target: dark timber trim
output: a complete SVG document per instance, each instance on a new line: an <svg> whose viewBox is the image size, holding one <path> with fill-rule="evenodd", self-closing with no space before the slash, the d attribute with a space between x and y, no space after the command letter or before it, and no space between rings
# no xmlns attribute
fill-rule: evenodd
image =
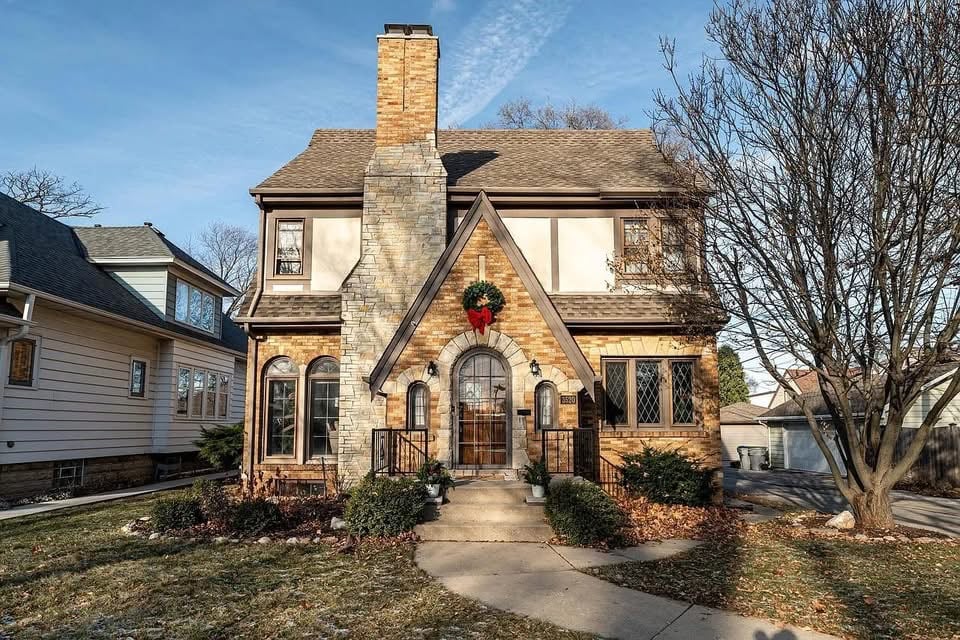
<svg viewBox="0 0 960 640"><path fill-rule="evenodd" d="M597 377L591 366L567 328L552 302L485 193L481 191L461 223L402 321L370 375L371 397L377 394L425 315L427 310L461 254L481 219L485 220L573 367L590 397L594 398L594 383Z"/></svg>

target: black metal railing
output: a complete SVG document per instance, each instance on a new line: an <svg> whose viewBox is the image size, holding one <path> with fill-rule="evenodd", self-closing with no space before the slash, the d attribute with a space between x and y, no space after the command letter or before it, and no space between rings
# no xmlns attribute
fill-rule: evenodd
<svg viewBox="0 0 960 640"><path fill-rule="evenodd" d="M541 433L541 452L549 473L554 474L573 474L594 482L598 476L598 469L599 449L596 429L544 429Z"/></svg>
<svg viewBox="0 0 960 640"><path fill-rule="evenodd" d="M623 484L623 477L621 468L606 458L601 455L599 458L599 476L598 483L605 492L614 497L619 497L625 494L625 488Z"/></svg>
<svg viewBox="0 0 960 640"><path fill-rule="evenodd" d="M427 460L427 430L423 429L404 430L398 429L373 429L372 434L371 468L376 475L400 476L416 474Z"/></svg>

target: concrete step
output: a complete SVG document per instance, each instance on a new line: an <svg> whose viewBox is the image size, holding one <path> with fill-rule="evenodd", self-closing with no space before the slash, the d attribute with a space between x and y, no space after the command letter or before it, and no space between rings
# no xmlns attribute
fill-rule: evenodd
<svg viewBox="0 0 960 640"><path fill-rule="evenodd" d="M450 503L459 504L523 504L526 497L530 492L528 485L520 482L508 482L470 481L456 484L454 488L447 492L447 499Z"/></svg>
<svg viewBox="0 0 960 640"><path fill-rule="evenodd" d="M459 503L451 502L441 507L438 521L442 524L472 524L489 523L512 524L542 524L545 517L543 507L530 506L523 504L505 504Z"/></svg>
<svg viewBox="0 0 960 640"><path fill-rule="evenodd" d="M444 524L440 522L432 522L418 525L414 530L422 540L431 541L507 542L543 542L549 540L553 534L551 528L545 524L540 525L502 524Z"/></svg>

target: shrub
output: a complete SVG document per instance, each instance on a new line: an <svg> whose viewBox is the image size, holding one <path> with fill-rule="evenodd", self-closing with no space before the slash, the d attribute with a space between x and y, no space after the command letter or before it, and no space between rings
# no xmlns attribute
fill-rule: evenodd
<svg viewBox="0 0 960 640"><path fill-rule="evenodd" d="M192 443L199 448L199 456L217 469L222 471L233 470L239 468L243 447L243 434L244 428L242 423L231 425L223 425L210 428L201 427L201 437Z"/></svg>
<svg viewBox="0 0 960 640"><path fill-rule="evenodd" d="M353 488L347 502L344 516L350 531L358 535L393 536L411 530L417 523L424 506L427 495L424 485L417 481L405 478L397 480L369 475Z"/></svg>
<svg viewBox="0 0 960 640"><path fill-rule="evenodd" d="M295 528L308 523L316 523L314 529L328 526L332 517L341 517L343 513L343 502L335 497L313 496L300 497L284 499L278 504L286 527Z"/></svg>
<svg viewBox="0 0 960 640"><path fill-rule="evenodd" d="M623 456L623 484L630 491L638 493L655 502L666 504L677 504L691 506L701 506L709 503L711 497L710 472L701 468L699 463L686 457L674 450L660 450L646 445L642 452Z"/></svg>
<svg viewBox="0 0 960 640"><path fill-rule="evenodd" d="M445 491L454 485L453 477L440 461L433 459L429 459L421 467L417 474L418 480L424 484L431 484L440 485L441 491Z"/></svg>
<svg viewBox="0 0 960 640"><path fill-rule="evenodd" d="M551 480L551 476L548 471L545 460L541 460L531 464L525 464L523 473L524 481L528 484L541 486L545 487L549 486Z"/></svg>
<svg viewBox="0 0 960 640"><path fill-rule="evenodd" d="M238 534L255 535L276 528L281 522L281 513L277 504L264 498L255 498L239 501L230 510L228 525L230 529Z"/></svg>
<svg viewBox="0 0 960 640"><path fill-rule="evenodd" d="M564 480L553 484L545 503L545 509L548 520L555 533L565 538L571 543L577 545L593 545L610 541L617 533L622 523L622 515L614 500L598 486L592 483L583 481Z"/></svg>
<svg viewBox="0 0 960 640"><path fill-rule="evenodd" d="M198 500L201 511L205 519L212 522L222 523L228 521L230 514L231 504L221 483L212 480L198 479L194 483L192 489L193 496Z"/></svg>
<svg viewBox="0 0 960 640"><path fill-rule="evenodd" d="M165 531L189 528L202 522L203 519L199 500L189 493L184 495L180 495L163 498L154 503L152 510L152 519L154 527L159 531Z"/></svg>

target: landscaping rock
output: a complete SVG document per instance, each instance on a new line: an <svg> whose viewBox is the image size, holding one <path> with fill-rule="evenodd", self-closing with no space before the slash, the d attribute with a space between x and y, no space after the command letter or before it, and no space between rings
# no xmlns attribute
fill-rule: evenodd
<svg viewBox="0 0 960 640"><path fill-rule="evenodd" d="M157 532L154 532L149 535L148 539L151 540L155 540L160 538L161 534Z"/></svg>
<svg viewBox="0 0 960 640"><path fill-rule="evenodd" d="M311 542L314 544L318 544L321 542L321 538L319 537L315 537L311 539Z"/></svg>
<svg viewBox="0 0 960 640"><path fill-rule="evenodd" d="M337 530L341 530L346 529L347 525L344 519L336 517L332 517L330 526L332 530L336 531Z"/></svg>
<svg viewBox="0 0 960 640"><path fill-rule="evenodd" d="M837 529L853 529L855 525L855 519L853 514L849 511L844 511L830 519L825 524L826 527Z"/></svg>
<svg viewBox="0 0 960 640"><path fill-rule="evenodd" d="M862 533L858 533L853 537L856 539L865 541L871 539L866 534Z"/></svg>
<svg viewBox="0 0 960 640"><path fill-rule="evenodd" d="M271 542L270 538L266 536L260 538L255 542L258 544L267 544Z"/></svg>
<svg viewBox="0 0 960 640"><path fill-rule="evenodd" d="M929 537L919 537L914 541L921 544L925 544L936 543L937 539Z"/></svg>
<svg viewBox="0 0 960 640"><path fill-rule="evenodd" d="M299 544L300 540L296 537L291 537L287 539L286 539L285 543L288 544Z"/></svg>
<svg viewBox="0 0 960 640"><path fill-rule="evenodd" d="M149 522L153 519L152 518L151 516L145 516L138 518L138 521L141 522Z"/></svg>
<svg viewBox="0 0 960 640"><path fill-rule="evenodd" d="M886 541L893 542L897 541L897 537L890 535L886 535L888 536L883 536L882 540Z"/></svg>
<svg viewBox="0 0 960 640"><path fill-rule="evenodd" d="M213 539L214 544L223 544L227 542L228 540L229 539L224 536L218 536Z"/></svg>

